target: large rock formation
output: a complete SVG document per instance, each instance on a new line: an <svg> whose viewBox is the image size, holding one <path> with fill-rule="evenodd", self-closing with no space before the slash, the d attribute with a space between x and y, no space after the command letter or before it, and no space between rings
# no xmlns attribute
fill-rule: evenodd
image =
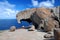
<svg viewBox="0 0 60 40"><path fill-rule="evenodd" d="M58 27L59 27L59 24L57 20L55 20L55 16L54 16L53 12L50 12L51 10L44 8L31 8L33 9L26 10L18 13L16 16L18 22L19 24L21 20L24 19L27 21L29 22L28 18L29 19L30 19L33 24L34 26L35 24L35 28L40 29L43 27L45 31L51 31L53 28ZM58 16L59 16L59 15L58 14ZM26 20L26 19L27 19L28 20Z"/></svg>

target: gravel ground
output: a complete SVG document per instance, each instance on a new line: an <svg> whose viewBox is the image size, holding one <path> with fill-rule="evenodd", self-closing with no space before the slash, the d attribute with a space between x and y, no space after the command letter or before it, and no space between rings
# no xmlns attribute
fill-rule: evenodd
<svg viewBox="0 0 60 40"><path fill-rule="evenodd" d="M45 39L44 36L46 33L44 32L38 32L37 30L33 31L27 31L27 29L17 29L16 31L12 32L8 31L10 30L3 31L5 32L0 33L0 40L44 40Z"/></svg>

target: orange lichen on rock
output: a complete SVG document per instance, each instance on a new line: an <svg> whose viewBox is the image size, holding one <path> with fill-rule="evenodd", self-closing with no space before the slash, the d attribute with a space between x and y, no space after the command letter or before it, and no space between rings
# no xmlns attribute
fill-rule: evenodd
<svg viewBox="0 0 60 40"><path fill-rule="evenodd" d="M50 10L49 10L45 8L40 8L38 9L37 10L37 15L44 19L50 16L51 16Z"/></svg>

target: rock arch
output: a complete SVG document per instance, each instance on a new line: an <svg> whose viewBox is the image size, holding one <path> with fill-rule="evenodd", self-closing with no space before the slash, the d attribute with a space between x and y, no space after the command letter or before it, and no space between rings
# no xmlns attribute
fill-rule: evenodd
<svg viewBox="0 0 60 40"><path fill-rule="evenodd" d="M35 25L35 28L41 28L41 26L44 27L45 31L51 31L53 27L54 28L55 27L56 23L54 23L55 22L54 20L56 19L53 19L51 16L53 16L51 13L50 10L46 9L46 8L32 8L33 9L25 10L25 11L20 12L16 15L16 18L19 24L21 20L25 20L29 22L29 20L28 19L30 19L32 21L33 25ZM43 22L42 24L41 21ZM43 20L43 21L42 20ZM44 23L45 22L45 23ZM50 28L49 28L50 27ZM48 30L49 29L49 30Z"/></svg>

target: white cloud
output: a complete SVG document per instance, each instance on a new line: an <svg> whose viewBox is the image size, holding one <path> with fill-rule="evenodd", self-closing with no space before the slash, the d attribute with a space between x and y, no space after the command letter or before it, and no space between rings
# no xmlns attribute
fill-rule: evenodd
<svg viewBox="0 0 60 40"><path fill-rule="evenodd" d="M32 0L32 3L34 7L44 7L49 8L54 7L54 4L55 0L50 0L52 1L46 0L48 1L43 1L39 3L38 0Z"/></svg>
<svg viewBox="0 0 60 40"><path fill-rule="evenodd" d="M19 11L14 9L15 7L15 5L11 4L7 1L3 2L0 2L0 19L11 19L15 18L16 14L16 13Z"/></svg>
<svg viewBox="0 0 60 40"><path fill-rule="evenodd" d="M16 6L12 4L11 4L7 1L3 1L5 2L0 2L0 6L8 8L14 8Z"/></svg>
<svg viewBox="0 0 60 40"><path fill-rule="evenodd" d="M31 8L27 8L24 10L29 10Z"/></svg>
<svg viewBox="0 0 60 40"><path fill-rule="evenodd" d="M50 8L55 6L51 3L53 2L48 1L44 1L39 3L39 7L43 7Z"/></svg>
<svg viewBox="0 0 60 40"><path fill-rule="evenodd" d="M32 3L35 8L38 4L38 1L36 0L32 0Z"/></svg>

